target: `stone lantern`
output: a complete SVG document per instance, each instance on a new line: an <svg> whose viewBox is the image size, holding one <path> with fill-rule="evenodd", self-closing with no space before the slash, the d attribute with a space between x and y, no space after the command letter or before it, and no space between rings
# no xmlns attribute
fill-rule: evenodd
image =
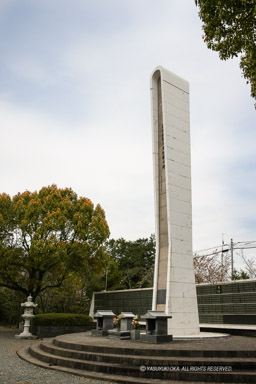
<svg viewBox="0 0 256 384"><path fill-rule="evenodd" d="M129 312L121 312L121 314L117 316L120 320L120 328L116 328L108 331L108 338L116 338L121 340L130 339L131 337L131 330L133 329L132 322L133 319L135 315L133 313Z"/></svg>
<svg viewBox="0 0 256 384"><path fill-rule="evenodd" d="M133 328L132 321L135 316L132 312L121 312L121 314L119 316L121 325L120 326L120 331L131 331Z"/></svg>
<svg viewBox="0 0 256 384"><path fill-rule="evenodd" d="M146 319L146 334L141 334L140 336L140 340L146 342L155 343L168 342L172 340L172 335L168 335L167 333L168 327L168 323L167 323L169 318L172 318L172 316L166 315L165 312L161 311L153 311L149 310L145 315L141 316L141 319Z"/></svg>
<svg viewBox="0 0 256 384"><path fill-rule="evenodd" d="M95 320L96 318L96 329L94 330L92 330L92 335L95 336L107 336L108 334L108 330L113 329L114 327L113 321L113 317L115 317L115 314L110 310L99 310L95 313L94 318Z"/></svg>
<svg viewBox="0 0 256 384"><path fill-rule="evenodd" d="M22 333L14 337L22 339L27 339L36 338L36 336L33 336L29 331L30 325L30 321L34 316L33 312L33 308L37 307L37 304L34 304L32 300L32 296L31 295L27 297L27 302L21 304L21 307L24 307L24 314L21 316L23 317L25 321L24 324L24 328Z"/></svg>

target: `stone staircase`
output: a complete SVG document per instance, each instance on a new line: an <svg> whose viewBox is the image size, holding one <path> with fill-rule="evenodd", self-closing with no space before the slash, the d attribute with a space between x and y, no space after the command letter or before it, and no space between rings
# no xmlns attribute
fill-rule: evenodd
<svg viewBox="0 0 256 384"><path fill-rule="evenodd" d="M153 347L141 343L129 341L127 347L125 344L104 338L91 337L87 336L83 342L77 342L70 337L61 336L53 339L46 339L38 342L29 347L23 348L16 353L25 360L42 367L83 376L88 378L107 381L114 383L140 383L144 384L170 382L179 384L187 382L194 383L256 383L256 348L250 350L198 349L191 349L191 343L187 343L185 349L183 344L182 348L168 349L158 345Z"/></svg>

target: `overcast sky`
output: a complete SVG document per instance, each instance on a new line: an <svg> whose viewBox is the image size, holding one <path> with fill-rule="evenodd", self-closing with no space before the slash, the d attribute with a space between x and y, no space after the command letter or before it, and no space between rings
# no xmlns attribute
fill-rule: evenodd
<svg viewBox="0 0 256 384"><path fill-rule="evenodd" d="M61 187L70 187L81 196L86 196L104 208L113 238L125 237L128 241L150 236L154 231L153 179L152 162L150 94L150 75L156 66L161 65L189 81L190 86L192 170L193 216L193 239L195 251L220 244L223 236L225 242L233 241L256 240L256 159L255 152L256 134L255 113L249 87L242 78L238 60L220 61L217 53L208 50L202 39L201 23L193 0L0 0L0 54L1 191L11 195L28 190L33 191L54 183Z"/></svg>

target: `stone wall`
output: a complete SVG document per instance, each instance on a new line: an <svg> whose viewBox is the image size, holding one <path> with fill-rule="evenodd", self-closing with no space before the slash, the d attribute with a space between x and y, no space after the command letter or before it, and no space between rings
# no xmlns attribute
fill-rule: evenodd
<svg viewBox="0 0 256 384"><path fill-rule="evenodd" d="M240 281L230 282L215 284L201 284L196 286L200 323L221 324L256 324L256 280L242 280ZM143 289L119 291L101 292L95 293L94 309L90 315L97 310L102 309L112 309L114 313L118 315L121 311L130 311L136 314L145 314L152 306L153 288Z"/></svg>
<svg viewBox="0 0 256 384"><path fill-rule="evenodd" d="M110 309L117 315L123 312L132 312L135 314L139 314L141 315L146 313L148 309L151 309L152 305L153 288L149 288L147 289L139 289L118 291L100 292L94 294L94 310L91 308L90 315L91 316L98 310Z"/></svg>
<svg viewBox="0 0 256 384"><path fill-rule="evenodd" d="M256 280L241 280L239 281L223 283L213 285L209 284L197 285L197 296L199 312L200 323L227 324L256 324Z"/></svg>

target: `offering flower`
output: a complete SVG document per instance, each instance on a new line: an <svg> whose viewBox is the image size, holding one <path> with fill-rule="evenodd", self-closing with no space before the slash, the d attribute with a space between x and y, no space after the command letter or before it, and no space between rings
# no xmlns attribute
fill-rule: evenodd
<svg viewBox="0 0 256 384"><path fill-rule="evenodd" d="M139 321L140 319L140 315L137 314L133 319L132 322L132 326L133 324L134 329L136 329L140 327Z"/></svg>
<svg viewBox="0 0 256 384"><path fill-rule="evenodd" d="M118 317L115 316L114 315L113 320L114 327L119 328L120 328L120 320L122 320Z"/></svg>

